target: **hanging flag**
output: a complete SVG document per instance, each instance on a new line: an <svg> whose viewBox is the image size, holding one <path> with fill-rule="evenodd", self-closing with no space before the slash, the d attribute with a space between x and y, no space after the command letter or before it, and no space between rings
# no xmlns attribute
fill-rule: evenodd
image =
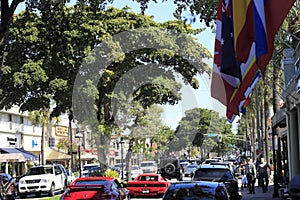
<svg viewBox="0 0 300 200"><path fill-rule="evenodd" d="M233 0L232 6L233 8L233 13L234 35L234 40L236 55L237 60L240 62L245 63L248 59L250 50L253 44L254 40L253 10L252 7L252 0Z"/></svg>
<svg viewBox="0 0 300 200"><path fill-rule="evenodd" d="M291 8L295 2L295 0L254 0L255 4L255 10L256 10L254 19L255 29L255 43L259 45L259 48L263 45L266 47L267 51L261 51L262 49L258 49L256 53L257 59L257 63L260 69L262 74L264 75L265 69L271 58L273 53L274 44L274 40L276 33L280 27L288 13ZM260 8L264 6L264 9ZM264 30L261 30L263 26ZM266 31L263 34L262 31ZM266 44L262 44L263 41Z"/></svg>
<svg viewBox="0 0 300 200"><path fill-rule="evenodd" d="M211 96L217 99L227 107L226 114L228 121L232 122L236 115L243 111L246 106L250 93L256 83L263 74L268 63L273 53L274 39L276 33L293 4L295 0L231 0L220 0L218 5L216 27L215 51L211 89ZM228 41L231 35L227 33L233 33L233 46L228 45L229 43L225 43L224 37ZM237 76L237 69L240 70L241 78ZM233 73L227 73L231 69ZM227 44L227 48L223 47Z"/></svg>
<svg viewBox="0 0 300 200"><path fill-rule="evenodd" d="M240 83L241 75L237 72L235 76L230 72L225 71L229 70L234 67L234 68L239 67L236 64L234 51L232 51L232 46L228 53L227 53L225 48L221 46L225 44L223 38L224 34L226 37L226 45L232 45L232 37L230 40L230 33L229 29L222 31L222 27L224 27L222 20L224 16L226 19L226 23L229 24L231 23L229 18L230 14L227 13L230 12L230 7L228 4L229 1L223 3L223 0L219 0L217 11L216 28L215 45L214 60L212 74L211 92L211 96L219 100L222 104L227 105L235 88L237 88ZM232 58L228 59L223 55L224 51L227 56ZM222 64L226 64L226 67L223 67ZM226 63L227 61L231 63L231 65ZM239 69L235 71L241 71Z"/></svg>
<svg viewBox="0 0 300 200"><path fill-rule="evenodd" d="M229 122L233 122L237 114L238 115L241 111L241 105L242 107L244 101L249 97L250 93L260 76L257 75L260 74L260 73L257 66L255 56L255 45L253 44L250 50L249 58L246 62L241 64L241 68L243 76L242 78L243 82L237 87L231 95L230 101L226 104L227 108L226 115Z"/></svg>
<svg viewBox="0 0 300 200"><path fill-rule="evenodd" d="M220 68L221 72L227 75L241 79L241 74L240 65L236 59L234 45L233 23L232 12L232 1L230 0L223 0L222 9L222 16L221 23L222 21L221 38L221 66Z"/></svg>
<svg viewBox="0 0 300 200"><path fill-rule="evenodd" d="M226 114L229 121L232 121L239 112L239 105L245 98L244 94L258 69L255 63L255 52L253 47L250 55L248 52L248 57L244 63L239 63L235 59L234 47L232 44L229 49L230 53L227 53L228 48L222 48L225 44L223 38L225 36L227 40L230 39L232 43L234 39L232 23L232 15L228 13L232 11L230 4L231 1L224 1L220 0L218 5L216 25L216 31L215 48L213 70L211 88L211 96L215 98L225 105L227 108ZM239 78L231 75L227 73L222 69L228 60L231 61L235 60L234 62L231 62L231 69L232 69L238 66L241 76ZM221 30L226 26L230 26L230 32L227 27L226 31ZM225 60L223 53L228 57L230 56L230 59L226 58ZM225 22L224 24L223 19Z"/></svg>

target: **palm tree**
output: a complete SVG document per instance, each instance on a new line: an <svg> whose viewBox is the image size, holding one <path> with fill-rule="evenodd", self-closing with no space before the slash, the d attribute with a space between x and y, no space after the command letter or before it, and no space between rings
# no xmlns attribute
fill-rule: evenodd
<svg viewBox="0 0 300 200"><path fill-rule="evenodd" d="M50 120L49 115L49 111L48 109L46 110L39 110L33 111L29 113L29 118L33 125L41 124L42 125L42 129L41 146L41 164L44 165L46 160L45 155L45 129L47 124Z"/></svg>

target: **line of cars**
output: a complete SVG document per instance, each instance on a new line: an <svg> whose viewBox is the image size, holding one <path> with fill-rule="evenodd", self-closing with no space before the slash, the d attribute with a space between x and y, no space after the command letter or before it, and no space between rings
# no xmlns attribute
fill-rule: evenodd
<svg viewBox="0 0 300 200"><path fill-rule="evenodd" d="M229 164L224 162L210 162L207 164L196 165L198 164L187 165L185 170L184 175L191 176L191 181L182 181L182 179L178 177L178 172L175 171L180 168L178 162L173 159L166 159L160 164L159 174L153 173L143 173L136 177L133 181L128 181L127 188L131 197L161 196L163 196L163 200L202 199L208 200L212 199L221 200L240 200L242 196L238 189L238 181L234 174L234 172ZM176 178L178 182L170 182L171 178ZM188 174L187 172L190 167L191 171Z"/></svg>
<svg viewBox="0 0 300 200"><path fill-rule="evenodd" d="M32 167L25 176L20 179L18 189L21 198L26 198L27 195L34 194L39 197L41 193L46 193L50 196L53 196L55 192L62 191L61 200L76 199L106 199L127 200L133 197L160 196L165 200L196 199L238 200L242 198L241 194L238 191L238 183L233 171L228 163L216 162L212 162L205 164L198 165L194 164L187 165L184 172L183 172L177 159L165 159L157 170L159 172L147 173L140 171L136 174L134 180L131 180L127 183L121 182L116 178L102 177L95 174L90 174L84 177L69 181L67 171L59 164L39 166ZM182 181L182 175L187 176L191 176L191 181ZM88 171L98 168L99 166L89 165L90 169ZM170 182L171 178L176 178L179 182Z"/></svg>

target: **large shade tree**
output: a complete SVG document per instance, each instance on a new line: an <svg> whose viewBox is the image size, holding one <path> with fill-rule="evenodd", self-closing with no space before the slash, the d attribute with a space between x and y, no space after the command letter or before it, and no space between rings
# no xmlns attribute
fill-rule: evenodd
<svg viewBox="0 0 300 200"><path fill-rule="evenodd" d="M6 52L2 70L0 108L8 108L14 104L20 105L21 110L37 110L50 108L51 99L56 103L50 116L55 116L72 108L72 97L75 79L78 74L83 77L99 64L99 57L95 56L95 47L101 50L102 46L107 45L109 52L96 52L105 57L115 58L102 72L99 82L95 84L87 80L84 84L91 85L81 92L81 96L94 96L93 108L97 115L97 122L93 121L93 131L99 133L99 148L105 158L108 143L107 139L115 128L116 122L114 118L115 114L120 107L111 107L110 103L114 94L115 87L122 77L131 70L142 65L151 72L151 64L155 64L160 71L162 77L160 82L155 82L159 77L147 77L147 83L136 88L132 94L132 101L138 102L144 109L155 103L162 104L176 104L180 99L179 88L162 80L176 80L174 72L181 74L184 83L189 84L194 88L199 87L195 75L210 71L208 65L201 59L210 57L210 53L190 35L201 32L201 29L194 30L182 21L171 21L163 23L155 23L152 17L142 15L131 12L128 8L120 9L110 8L105 10L94 7L85 1L71 7L61 6L54 1L42 1L29 3L27 10L15 16L9 32L5 41ZM125 44L113 41L109 43L103 41L119 33L138 28L148 28L137 32L136 36L144 39L135 40L138 45L152 45L154 42L157 48L142 48L120 53L119 49ZM74 116L80 121L90 121L87 116ZM129 87L137 82L137 77L131 77ZM80 68L85 61L91 68ZM165 29L177 31L177 37ZM136 38L127 38L131 41ZM88 104L83 101L81 105Z"/></svg>

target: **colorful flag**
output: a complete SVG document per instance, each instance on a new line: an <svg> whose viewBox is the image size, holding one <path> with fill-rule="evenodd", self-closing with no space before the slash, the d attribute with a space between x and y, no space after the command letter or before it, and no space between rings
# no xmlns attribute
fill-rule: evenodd
<svg viewBox="0 0 300 200"><path fill-rule="evenodd" d="M257 1L255 8L258 12L254 14L259 15L254 18L255 22L255 43L261 47L261 42L266 42L263 45L267 47L267 51L264 53L260 51L261 49L256 52L257 56L257 63L260 69L262 74L264 75L265 69L271 58L273 53L274 44L274 40L276 33L280 27L288 13L291 8L295 2L295 0L254 0L255 3ZM264 28L265 33L262 33L262 26L266 27ZM263 6L265 9L258 8ZM266 38L260 38L264 36Z"/></svg>
<svg viewBox="0 0 300 200"><path fill-rule="evenodd" d="M227 107L226 114L228 121L232 122L235 117L239 112L244 111L247 104L250 93L258 80L264 73L266 67L273 53L274 38L276 33L293 4L295 0L232 0L220 0L218 5L216 25L217 23L216 31L215 50L211 90L211 96L217 99ZM224 48L224 38L229 39L226 37L231 31L233 34L234 45ZM238 68L241 74L241 80L236 74ZM228 73L231 67L232 73ZM222 56L226 55L226 59Z"/></svg>
<svg viewBox="0 0 300 200"><path fill-rule="evenodd" d="M241 73L240 66L237 60L236 59L234 45L233 23L232 14L232 1L230 0L223 0L222 9L222 18L221 20L222 24L221 35L221 66L220 68L221 72L230 76L235 77L239 79L241 79Z"/></svg>
<svg viewBox="0 0 300 200"><path fill-rule="evenodd" d="M232 39L230 39L230 32L228 28L224 33L222 28L224 25L222 21L223 16L226 16L227 23L230 23L228 17L228 12L230 12L229 6L227 0L227 4L220 0L218 4L217 16L216 23L216 28L215 47L214 58L212 78L211 95L225 105L227 105L235 88L237 88L240 83L240 75L232 76L231 72L226 73L226 68L230 69L234 67L234 68L238 67L234 58L235 57L234 52L231 48L229 53L227 55L231 57L229 61L232 65L231 66L226 63L228 61L222 53L226 53L226 49L221 46L224 45L223 35L226 35L227 42L226 45L231 45ZM221 64L226 64L225 69ZM241 71L239 69L235 71Z"/></svg>

